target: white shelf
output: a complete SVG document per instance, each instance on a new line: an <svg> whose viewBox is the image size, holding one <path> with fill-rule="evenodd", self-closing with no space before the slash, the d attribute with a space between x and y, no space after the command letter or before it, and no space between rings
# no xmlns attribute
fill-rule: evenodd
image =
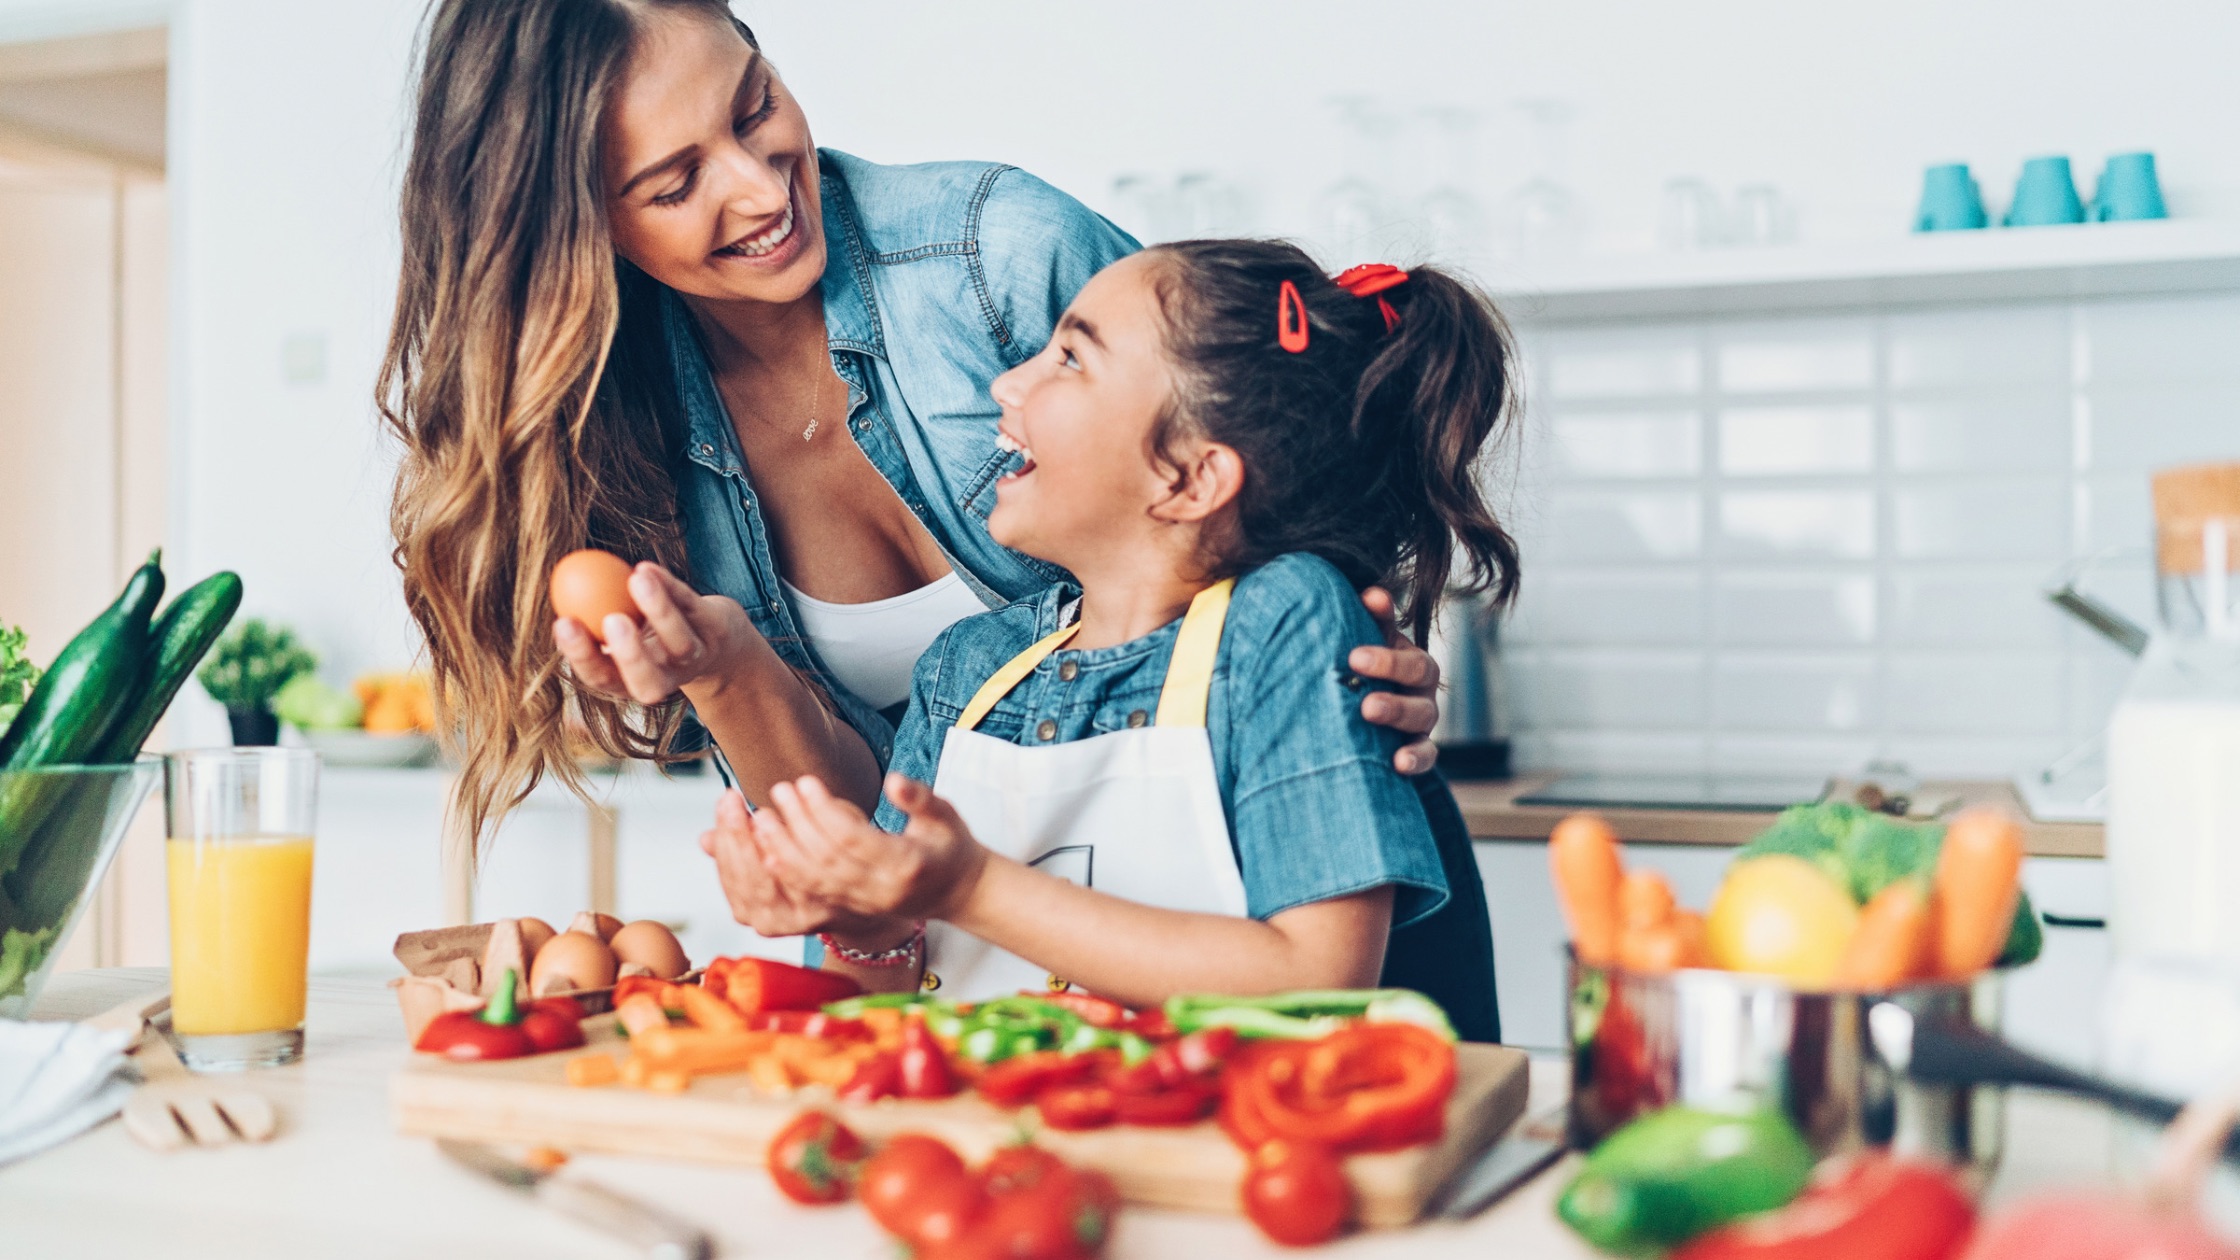
<svg viewBox="0 0 2240 1260"><path fill-rule="evenodd" d="M2224 220L2167 220L1908 235L1870 241L1575 258L1548 264L1514 264L1491 270L1495 294L1510 317L1527 325L1700 315L1790 312L2001 301L2053 300L2240 288L2240 222Z"/></svg>

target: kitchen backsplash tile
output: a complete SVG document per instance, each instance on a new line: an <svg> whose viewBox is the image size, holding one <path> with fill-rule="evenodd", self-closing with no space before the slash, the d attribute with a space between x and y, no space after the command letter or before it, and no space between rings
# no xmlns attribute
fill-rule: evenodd
<svg viewBox="0 0 2240 1260"><path fill-rule="evenodd" d="M1503 659L1506 717L1522 766L1643 771L1851 770L1871 756L1899 756L1927 773L2000 774L2044 765L2102 727L2132 662L2043 600L2073 556L2101 553L2082 585L2134 619L2153 621L2146 472L2176 462L2240 456L2240 295L2034 304L1778 319L1523 327L1533 444L1511 493L1526 579Z"/></svg>

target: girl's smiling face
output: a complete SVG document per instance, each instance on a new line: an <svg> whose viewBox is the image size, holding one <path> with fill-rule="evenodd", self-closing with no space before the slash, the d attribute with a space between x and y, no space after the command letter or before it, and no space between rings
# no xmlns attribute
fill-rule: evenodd
<svg viewBox="0 0 2240 1260"><path fill-rule="evenodd" d="M1020 470L1000 480L989 533L1003 545L1085 574L1117 556L1139 554L1144 541L1181 523L1165 507L1175 499L1178 470L1155 464L1149 447L1153 427L1173 396L1171 369L1162 341L1164 325L1152 260L1140 253L1100 271L1078 294L1043 352L997 379L990 393L1002 409L998 441L1025 454Z"/></svg>

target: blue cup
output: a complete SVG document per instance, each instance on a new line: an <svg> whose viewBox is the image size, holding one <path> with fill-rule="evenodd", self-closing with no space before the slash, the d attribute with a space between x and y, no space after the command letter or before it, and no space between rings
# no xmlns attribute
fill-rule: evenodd
<svg viewBox="0 0 2240 1260"><path fill-rule="evenodd" d="M1963 162L1929 167L1925 174L1923 191L1914 226L1915 232L1929 232L1980 229L1988 226L1989 221L1977 182Z"/></svg>
<svg viewBox="0 0 2240 1260"><path fill-rule="evenodd" d="M2085 219L2085 208L2075 188L2068 157L2063 156L2033 157L2025 163L2003 224L2010 227L2083 223Z"/></svg>
<svg viewBox="0 0 2240 1260"><path fill-rule="evenodd" d="M2149 151L2110 156L2098 180L2092 210L2092 219L2099 221L2167 219L2168 214L2159 182L2154 155Z"/></svg>

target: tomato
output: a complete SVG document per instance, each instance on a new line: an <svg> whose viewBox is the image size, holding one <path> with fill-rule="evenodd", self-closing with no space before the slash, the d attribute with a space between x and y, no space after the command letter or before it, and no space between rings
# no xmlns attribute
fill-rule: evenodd
<svg viewBox="0 0 2240 1260"><path fill-rule="evenodd" d="M1309 1246L1325 1242L1339 1235L1352 1211L1352 1191L1337 1156L1328 1149L1315 1145L1277 1140L1264 1143L1252 1153L1240 1194L1246 1214L1269 1239L1288 1246Z"/></svg>
<svg viewBox="0 0 2240 1260"><path fill-rule="evenodd" d="M1833 1166L1788 1207L1739 1221L1692 1241L1674 1255L1674 1260L1945 1260L1966 1240L1974 1224L1974 1205L1948 1173L1936 1166L1869 1152Z"/></svg>
<svg viewBox="0 0 2240 1260"><path fill-rule="evenodd" d="M794 1118L772 1141L765 1160L777 1188L791 1200L806 1204L826 1204L846 1200L866 1153L861 1138L827 1113L811 1109Z"/></svg>
<svg viewBox="0 0 2240 1260"><path fill-rule="evenodd" d="M1045 1182L1070 1176L1073 1171L1058 1156L1044 1148L1022 1143L1003 1147L996 1151L983 1166L979 1173L984 1189L995 1198L1038 1188Z"/></svg>
<svg viewBox="0 0 2240 1260"><path fill-rule="evenodd" d="M1099 1172L1063 1169L1030 1188L996 1199L975 1229L1004 1260L1075 1260L1100 1253L1109 1237L1120 1200L1111 1181Z"/></svg>
<svg viewBox="0 0 2240 1260"><path fill-rule="evenodd" d="M1044 1123L1055 1129L1073 1131L1099 1128L1112 1124L1116 1117L1116 1096L1111 1089L1100 1084L1055 1086L1044 1091L1035 1101Z"/></svg>
<svg viewBox="0 0 2240 1260"><path fill-rule="evenodd" d="M863 1164L857 1183L857 1195L872 1218L891 1233L901 1233L900 1223L904 1218L904 1209L929 1189L952 1181L971 1180L963 1162L951 1148L933 1137L905 1133L892 1139Z"/></svg>
<svg viewBox="0 0 2240 1260"><path fill-rule="evenodd" d="M911 1191L894 1210L890 1232L916 1249L960 1241L976 1225L990 1203L978 1180L961 1172L954 1176L925 1182L912 1186Z"/></svg>

